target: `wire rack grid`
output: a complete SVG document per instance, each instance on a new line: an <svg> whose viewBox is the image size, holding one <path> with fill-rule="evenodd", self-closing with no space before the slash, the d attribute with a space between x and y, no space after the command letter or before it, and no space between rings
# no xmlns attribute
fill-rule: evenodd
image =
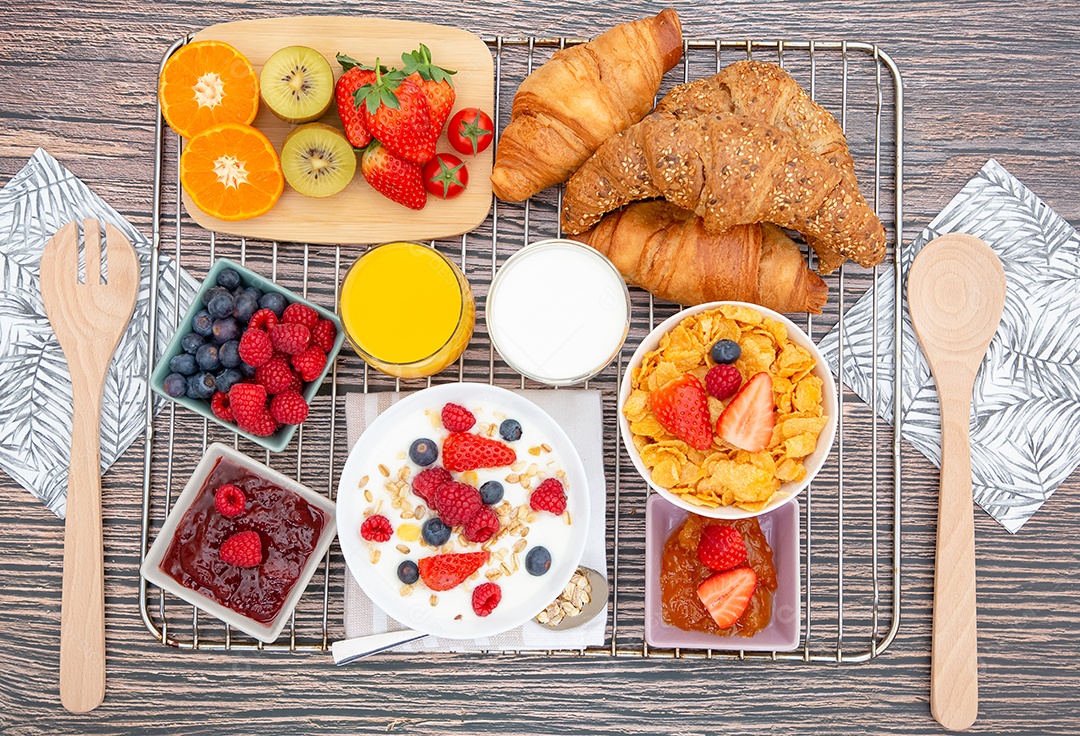
<svg viewBox="0 0 1080 736"><path fill-rule="evenodd" d="M892 315L897 338L887 350L873 344L873 393L869 407L841 388L837 441L831 457L802 500L800 647L788 653L650 648L644 637L644 510L649 491L621 449L615 401L625 362L642 337L679 307L632 288L633 325L625 347L614 363L585 385L603 392L605 473L608 480L608 577L612 584L605 645L578 650L538 652L547 655L700 658L848 663L867 661L883 653L896 636L900 625L901 525L900 437L901 401L893 402L892 426L872 413L882 384L899 397L902 344L899 310ZM478 313L475 337L457 365L428 380L400 381L370 370L356 354L342 354L312 405L310 415L289 448L274 455L170 403L162 411L147 391L141 550L144 557L154 532L169 513L174 498L210 441L225 441L332 498L348 449L342 432L345 394L352 391L416 390L435 383L459 380L487 382L508 387L540 387L505 366L492 348L483 319L483 299L497 266L526 242L560 235L561 186L515 205L493 201L491 214L479 228L454 239L429 244L459 262L477 295ZM902 237L903 149L903 83L893 59L873 44L850 41L745 41L687 39L680 71L669 72L661 95L674 83L708 75L740 57L778 62L842 122L862 183L873 181L871 203L886 226L892 264ZM204 275L217 256L229 256L316 301L335 305L342 272L367 246L322 246L231 238L200 229L182 214L178 168L181 139L165 130L159 108L156 125L152 274L162 274L160 253L165 252L195 276ZM180 649L326 652L341 629L345 564L335 542L278 641L270 645L257 642L140 580L140 613L149 632L163 644ZM587 38L485 38L495 60L495 124L502 130L517 83L557 50ZM874 296L874 327L881 325L877 311L878 268L866 270L849 263L828 278L831 299L820 318L805 317L805 329L816 342L836 324L843 335L845 307L868 288ZM159 279L151 279L150 314L157 316ZM148 329L149 354L157 355L157 335ZM161 63L191 38L186 35L167 50ZM897 294L903 274L892 268ZM170 316L174 325L181 319L176 306Z"/></svg>

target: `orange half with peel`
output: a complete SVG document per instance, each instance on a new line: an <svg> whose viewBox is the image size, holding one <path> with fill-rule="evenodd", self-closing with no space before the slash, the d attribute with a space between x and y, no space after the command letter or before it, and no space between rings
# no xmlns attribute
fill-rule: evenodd
<svg viewBox="0 0 1080 736"><path fill-rule="evenodd" d="M205 213L221 220L233 221L253 218L268 212L282 195L284 178L277 152L264 134L246 124L223 123L214 126L193 137L184 148L180 160L180 177L182 186L196 206Z"/></svg>
<svg viewBox="0 0 1080 736"><path fill-rule="evenodd" d="M181 47L169 57L162 70L159 81L159 100L163 116L173 130L185 138L191 138L211 126L225 122L250 124L255 118L259 103L259 82L254 69L246 57L228 43L217 41L197 41Z"/></svg>

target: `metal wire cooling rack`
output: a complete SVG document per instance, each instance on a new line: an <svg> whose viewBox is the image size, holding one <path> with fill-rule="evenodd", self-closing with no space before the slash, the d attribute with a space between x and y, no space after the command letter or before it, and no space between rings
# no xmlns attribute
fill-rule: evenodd
<svg viewBox="0 0 1080 736"><path fill-rule="evenodd" d="M803 498L800 543L802 640L797 651L777 653L650 648L644 640L644 506L649 491L620 448L615 399L624 364L644 334L679 308L632 288L633 327L620 357L587 386L602 390L608 505L609 580L613 581L605 646L547 655L655 657L858 662L879 656L895 638L900 622L901 527L900 436L851 393L842 391L838 441L825 467ZM274 455L170 403L156 417L147 393L142 535L142 556L209 441L228 442L332 498L347 451L343 425L345 393L355 391L411 390L446 381L485 381L509 387L537 387L504 365L491 348L483 318L482 303L495 268L526 241L558 235L562 190L551 189L521 204L494 203L489 217L476 231L430 245L460 262L476 293L479 310L475 337L458 364L427 381L398 381L369 369L355 353L342 354L312 406L310 415L287 450ZM682 66L667 75L662 93L675 83L715 73L725 64L745 57L779 62L844 125L863 189L887 227L891 262L902 237L903 141L903 86L897 66L878 46L859 42L697 40L686 40ZM153 273L160 274L159 247L196 277L203 277L216 257L229 256L324 305L335 305L341 275L365 247L272 243L225 237L196 227L181 211L178 176L180 138L165 129L158 111L153 222ZM139 610L148 629L161 643L181 649L327 652L331 641L342 636L344 562L335 542L278 642L260 644L141 580ZM557 50L585 38L487 38L495 60L497 130L508 120L511 99L521 79ZM877 272L848 264L829 278L830 300L822 317L805 318L806 331L817 341L842 319L847 306L869 288L876 295ZM890 381L899 397L902 342L897 309L893 350L879 355L874 345L873 405L877 405L877 386ZM159 281L151 281L151 314L157 316ZM185 36L166 51L165 59L190 39ZM893 426L900 427L900 403L895 401ZM156 354L155 334L150 330L149 351ZM897 294L903 275L894 270Z"/></svg>

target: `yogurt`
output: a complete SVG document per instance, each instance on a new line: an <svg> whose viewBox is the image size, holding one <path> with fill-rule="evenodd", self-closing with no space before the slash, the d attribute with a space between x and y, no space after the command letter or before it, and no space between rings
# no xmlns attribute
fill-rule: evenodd
<svg viewBox="0 0 1080 736"><path fill-rule="evenodd" d="M629 293L621 275L609 260L591 247L569 240L548 240L529 245L514 255L501 267L493 280L486 302L487 323L493 346L508 365L529 378L552 385L567 385L585 380L599 373L616 356L628 333L630 313Z"/></svg>

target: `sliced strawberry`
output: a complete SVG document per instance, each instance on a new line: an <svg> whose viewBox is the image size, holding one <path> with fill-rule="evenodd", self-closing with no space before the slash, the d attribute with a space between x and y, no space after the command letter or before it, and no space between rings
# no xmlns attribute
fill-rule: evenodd
<svg viewBox="0 0 1080 736"><path fill-rule="evenodd" d="M714 575L703 582L697 589L698 596L718 626L725 628L734 625L745 612L755 591L757 583L757 574L750 567L741 567Z"/></svg>
<svg viewBox="0 0 1080 736"><path fill-rule="evenodd" d="M739 531L734 527L718 524L714 524L705 528L702 532L697 549L698 559L706 566L715 571L729 570L745 563L747 559L747 552L745 542Z"/></svg>
<svg viewBox="0 0 1080 736"><path fill-rule="evenodd" d="M663 427L696 449L707 450L712 444L712 433L708 405L708 398L699 380L693 374L684 374L652 392L649 398L649 405L653 414Z"/></svg>
<svg viewBox="0 0 1080 736"><path fill-rule="evenodd" d="M765 449L770 442L775 424L775 402L770 374L760 371L750 379L734 397L717 420L716 432L723 441L735 447L751 452L759 452Z"/></svg>
<svg viewBox="0 0 1080 736"><path fill-rule="evenodd" d="M483 468L494 468L512 465L516 460L516 454L513 449L499 441L473 434L462 432L454 432L447 437L443 446L443 463L449 471L461 472Z"/></svg>
<svg viewBox="0 0 1080 736"><path fill-rule="evenodd" d="M430 590L437 591L443 591L452 589L458 586L487 562L490 554L486 551L477 552L437 555L418 560L418 566L421 578Z"/></svg>

